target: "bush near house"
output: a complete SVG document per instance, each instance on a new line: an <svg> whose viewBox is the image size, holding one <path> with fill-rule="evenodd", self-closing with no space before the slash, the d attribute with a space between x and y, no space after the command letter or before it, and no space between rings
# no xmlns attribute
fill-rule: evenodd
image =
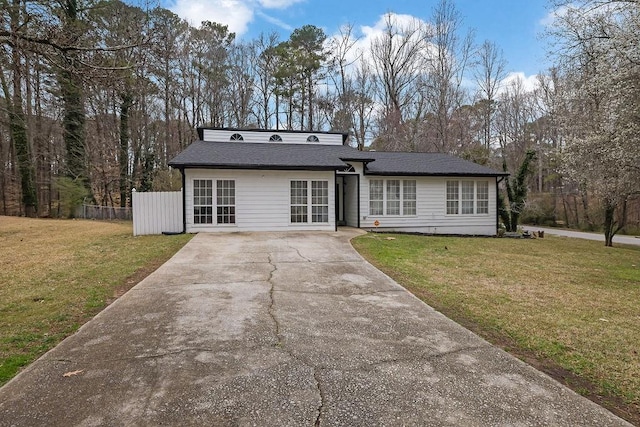
<svg viewBox="0 0 640 427"><path fill-rule="evenodd" d="M640 295L640 247L605 247L600 242L548 236L543 239L506 239L392 235L396 239L387 239L388 235L370 234L352 240L355 248L368 260L428 304L458 322L632 422L640 425L640 317L637 312Z"/></svg>

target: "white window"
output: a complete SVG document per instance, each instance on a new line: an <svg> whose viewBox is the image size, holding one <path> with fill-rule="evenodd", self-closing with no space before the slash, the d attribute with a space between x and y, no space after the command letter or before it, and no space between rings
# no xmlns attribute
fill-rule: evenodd
<svg viewBox="0 0 640 427"><path fill-rule="evenodd" d="M369 199L370 205L370 215L384 215L384 180L370 180L370 195Z"/></svg>
<svg viewBox="0 0 640 427"><path fill-rule="evenodd" d="M483 214L488 214L489 210L489 188L488 181L459 181L447 181L446 186L446 213L449 215L464 214L462 215Z"/></svg>
<svg viewBox="0 0 640 427"><path fill-rule="evenodd" d="M407 216L416 215L416 180L403 180L403 214Z"/></svg>
<svg viewBox="0 0 640 427"><path fill-rule="evenodd" d="M308 222L308 216L307 212L308 206L308 202L307 181L291 181L290 198L291 196L291 205L290 209L291 213L291 223L304 223Z"/></svg>
<svg viewBox="0 0 640 427"><path fill-rule="evenodd" d="M193 182L193 204L194 224L213 224L213 181L209 179L195 179Z"/></svg>
<svg viewBox="0 0 640 427"><path fill-rule="evenodd" d="M489 214L489 188L488 181L478 181L476 184L477 212L475 213L482 214Z"/></svg>
<svg viewBox="0 0 640 427"><path fill-rule="evenodd" d="M329 184L327 180L317 181L296 180L291 182L290 195L290 203L291 223L329 223ZM309 215L309 206L311 206L311 215Z"/></svg>
<svg viewBox="0 0 640 427"><path fill-rule="evenodd" d="M311 195L312 197L312 222L317 223L327 223L328 221L329 204L328 199L328 181L311 181L312 189Z"/></svg>
<svg viewBox="0 0 640 427"><path fill-rule="evenodd" d="M447 181L446 197L447 199L446 206L447 210L447 214L459 214L458 208L459 200L459 181Z"/></svg>
<svg viewBox="0 0 640 427"><path fill-rule="evenodd" d="M407 216L416 215L416 180L410 180L388 179L390 180L373 179L369 181L370 186L369 203L369 215L374 215Z"/></svg>
<svg viewBox="0 0 640 427"><path fill-rule="evenodd" d="M235 180L217 180L217 224L235 224Z"/></svg>
<svg viewBox="0 0 640 427"><path fill-rule="evenodd" d="M194 224L213 224L213 215L215 205L216 211L217 224L235 224L235 180L216 180L216 204L214 205L213 188L213 180L209 179L194 179L193 184L193 206Z"/></svg>
<svg viewBox="0 0 640 427"><path fill-rule="evenodd" d="M386 211L386 215L400 215L400 180L387 180L386 190L387 188Z"/></svg>
<svg viewBox="0 0 640 427"><path fill-rule="evenodd" d="M464 214L474 214L474 181L461 181L462 196L461 213Z"/></svg>

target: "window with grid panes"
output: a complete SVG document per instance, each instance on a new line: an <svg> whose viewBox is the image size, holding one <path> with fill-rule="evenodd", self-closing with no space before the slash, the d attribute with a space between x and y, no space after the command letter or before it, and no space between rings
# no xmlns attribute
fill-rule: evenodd
<svg viewBox="0 0 640 427"><path fill-rule="evenodd" d="M461 214L474 214L474 181L462 181L461 184L462 201L461 204Z"/></svg>
<svg viewBox="0 0 640 427"><path fill-rule="evenodd" d="M304 223L308 222L308 202L307 181L301 180L291 181L290 197L291 223Z"/></svg>
<svg viewBox="0 0 640 427"><path fill-rule="evenodd" d="M217 185L217 224L235 224L235 180L217 180L216 187Z"/></svg>
<svg viewBox="0 0 640 427"><path fill-rule="evenodd" d="M400 180L387 180L386 183L387 196L386 199L386 215L400 215Z"/></svg>
<svg viewBox="0 0 640 427"><path fill-rule="evenodd" d="M370 194L369 196L370 210L369 215L384 215L384 180L370 180Z"/></svg>
<svg viewBox="0 0 640 427"><path fill-rule="evenodd" d="M459 181L447 181L446 186L446 210L447 214L458 214L459 194Z"/></svg>
<svg viewBox="0 0 640 427"><path fill-rule="evenodd" d="M328 222L329 204L328 181L311 181L312 191L311 190L312 202L312 222L317 223L324 223Z"/></svg>
<svg viewBox="0 0 640 427"><path fill-rule="evenodd" d="M416 180L404 180L390 179L388 180L374 179L369 181L370 192L369 196L370 210L370 215L409 216L416 215Z"/></svg>
<svg viewBox="0 0 640 427"><path fill-rule="evenodd" d="M446 186L446 204L447 214L451 215L460 214L466 215L479 214L488 214L489 210L489 185L488 181L447 181Z"/></svg>
<svg viewBox="0 0 640 427"><path fill-rule="evenodd" d="M213 181L206 179L195 179L193 182L193 210L194 224L213 224Z"/></svg>
<svg viewBox="0 0 640 427"><path fill-rule="evenodd" d="M475 184L477 185L476 190L476 194L477 212L475 213L482 214L489 214L489 188L488 181L479 181Z"/></svg>
<svg viewBox="0 0 640 427"><path fill-rule="evenodd" d="M416 215L416 180L403 180L403 215L409 216Z"/></svg>

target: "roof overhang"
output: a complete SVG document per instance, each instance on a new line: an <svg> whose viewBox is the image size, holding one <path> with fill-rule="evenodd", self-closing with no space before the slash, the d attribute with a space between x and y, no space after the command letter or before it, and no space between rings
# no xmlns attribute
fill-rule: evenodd
<svg viewBox="0 0 640 427"><path fill-rule="evenodd" d="M365 169L364 171L364 175L377 176L424 176L447 177L499 177L508 176L508 173L492 174L485 174L463 173L421 173L417 172L397 171L384 171L378 172Z"/></svg>
<svg viewBox="0 0 640 427"><path fill-rule="evenodd" d="M321 166L289 165L255 165L257 164L245 165L211 164L190 164L186 165L182 164L173 164L169 163L170 166L178 168L182 170L189 169L215 169L238 170L284 170L307 171L334 171L343 169L346 165Z"/></svg>

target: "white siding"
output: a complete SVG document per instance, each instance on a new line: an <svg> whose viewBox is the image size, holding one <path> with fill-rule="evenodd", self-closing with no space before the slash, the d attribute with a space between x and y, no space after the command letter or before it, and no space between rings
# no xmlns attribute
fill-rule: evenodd
<svg viewBox="0 0 640 427"><path fill-rule="evenodd" d="M177 192L132 192L133 228L133 236L151 234L160 234L163 232L179 232L183 231L182 191Z"/></svg>
<svg viewBox="0 0 640 427"><path fill-rule="evenodd" d="M442 177L416 177L374 176L361 176L360 185L361 204L360 209L361 218L360 227L371 230L417 232L433 234L485 235L496 235L496 227L497 209L496 202L496 179L492 177L484 178ZM389 216L381 215L373 216L369 215L369 179L385 179L416 180L417 203L415 216ZM489 182L489 214L459 215L446 215L446 180L472 180ZM376 220L380 223L377 227L373 224Z"/></svg>
<svg viewBox="0 0 640 427"><path fill-rule="evenodd" d="M203 141L228 142L233 134L239 134L243 136L243 141L233 141L239 143L243 143L296 144L334 145L342 145L342 134L313 133L313 132L306 133L278 131L269 132L245 130L225 130L203 129ZM272 142L268 139L275 134L279 135L283 140L279 142ZM307 142L307 138L311 135L315 135L318 138L319 142Z"/></svg>
<svg viewBox="0 0 640 427"><path fill-rule="evenodd" d="M293 171L194 169L185 169L186 205L185 209L187 232L269 231L290 230L320 230L331 231L335 230L335 176L333 171ZM220 225L216 224L194 224L193 219L193 179L214 179L214 188L216 179L235 180L235 197L236 223ZM329 223L294 224L290 223L290 180L328 180L329 202ZM215 221L215 205L214 207L214 223Z"/></svg>

